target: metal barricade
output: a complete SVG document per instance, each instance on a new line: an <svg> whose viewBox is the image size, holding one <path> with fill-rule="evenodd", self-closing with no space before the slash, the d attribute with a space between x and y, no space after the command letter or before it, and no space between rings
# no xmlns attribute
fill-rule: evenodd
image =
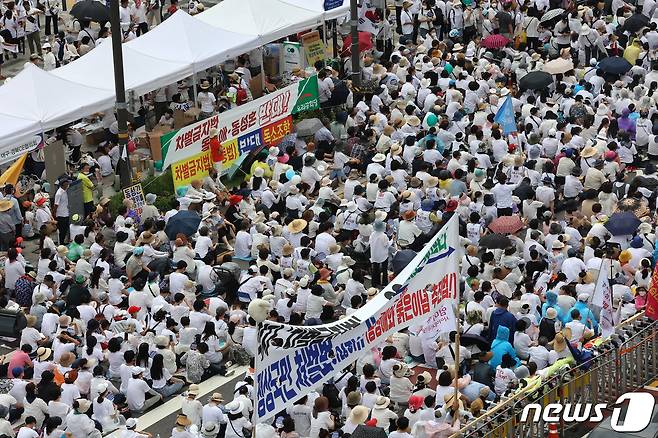
<svg viewBox="0 0 658 438"><path fill-rule="evenodd" d="M618 325L612 340L598 349L599 354L587 363L572 367L549 378L535 391L516 395L499 403L490 409L483 415L465 425L453 438L460 436L506 438L538 438L546 436L547 427L541 415L530 415L529 419L538 421L520 421L524 407L531 403L536 403L543 408L552 403L558 403L562 405L581 403L614 403L621 394L639 389L658 378L658 321L650 321L641 313ZM561 421L558 426L559 434L564 437L564 431L578 424Z"/></svg>

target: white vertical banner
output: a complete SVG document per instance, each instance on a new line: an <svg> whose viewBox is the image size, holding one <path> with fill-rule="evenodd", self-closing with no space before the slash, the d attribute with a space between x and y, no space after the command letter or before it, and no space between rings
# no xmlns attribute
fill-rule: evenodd
<svg viewBox="0 0 658 438"><path fill-rule="evenodd" d="M334 376L369 350L382 344L388 336L414 324L422 324L446 301L450 307L459 294L458 247L459 243L458 220L456 214L425 246L394 280L363 307L348 317L330 324L315 326L294 326L267 321L260 324L258 334L259 352L256 358L256 403L255 416L257 421L272 417ZM449 316L447 310L440 314L436 323L436 329L441 329Z"/></svg>
<svg viewBox="0 0 658 438"><path fill-rule="evenodd" d="M606 338L614 333L614 310L612 300L612 291L609 278L611 266L609 259L604 259L601 265L594 292L592 299L592 304L601 307L600 318L599 324L601 329L601 337Z"/></svg>

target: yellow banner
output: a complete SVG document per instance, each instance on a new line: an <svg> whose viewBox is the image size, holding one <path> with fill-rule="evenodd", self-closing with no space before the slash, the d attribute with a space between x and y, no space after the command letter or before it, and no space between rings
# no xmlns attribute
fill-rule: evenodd
<svg viewBox="0 0 658 438"><path fill-rule="evenodd" d="M239 157L240 155L238 143L238 138L234 138L221 144L224 152L223 167L226 172L231 166Z"/></svg>
<svg viewBox="0 0 658 438"><path fill-rule="evenodd" d="M172 164L172 175L175 189L180 187L189 185L194 180L203 178L209 174L209 170L213 165L210 149L202 152L187 159Z"/></svg>
<svg viewBox="0 0 658 438"><path fill-rule="evenodd" d="M8 168L0 177L0 185L11 184L16 186L19 176L22 171L27 157L27 153L25 153Z"/></svg>

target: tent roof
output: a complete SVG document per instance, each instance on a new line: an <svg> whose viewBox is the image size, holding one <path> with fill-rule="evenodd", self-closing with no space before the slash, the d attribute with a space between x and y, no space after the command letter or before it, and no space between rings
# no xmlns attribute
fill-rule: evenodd
<svg viewBox="0 0 658 438"><path fill-rule="evenodd" d="M11 117L33 121L39 124L42 130L47 130L60 126L83 116L111 106L114 100L114 93L105 89L92 87L80 84L66 78L58 77L28 62L21 72L8 83L0 88L0 102L9 102L20 103L11 105L5 110Z"/></svg>
<svg viewBox="0 0 658 438"><path fill-rule="evenodd" d="M264 44L303 30L308 29L322 23L323 12L306 9L282 0L269 0L265 2L261 0L225 0L195 17L211 25L234 32L258 36Z"/></svg>
<svg viewBox="0 0 658 438"><path fill-rule="evenodd" d="M193 66L194 72L198 72L248 51L256 44L257 36L241 34L221 29L196 19L182 10L179 10L157 27L158 32L149 32L123 46L147 56L163 60L171 60L173 54L177 60Z"/></svg>
<svg viewBox="0 0 658 438"><path fill-rule="evenodd" d="M185 61L177 59L176 52L172 51L170 60L160 59L132 49L127 44L123 44L124 81L126 91L133 90L138 96L173 83L193 73L192 65ZM114 91L114 74L111 41L106 41L74 62L53 70L54 75L89 86ZM166 48L171 47L172 41L161 40L161 45ZM88 113L78 112L83 115Z"/></svg>
<svg viewBox="0 0 658 438"><path fill-rule="evenodd" d="M0 114L0 127L2 127L2 136L0 136L0 165L14 158L16 154L10 153L14 148L30 141L32 137L42 132L40 123L37 121L18 118L5 114ZM5 153L9 153L8 160L2 157Z"/></svg>
<svg viewBox="0 0 658 438"><path fill-rule="evenodd" d="M350 12L350 4L349 0L342 0L342 5L334 9L328 11L324 11L324 0L281 0L283 1L301 8L317 12L322 13L325 20L330 20L344 16Z"/></svg>

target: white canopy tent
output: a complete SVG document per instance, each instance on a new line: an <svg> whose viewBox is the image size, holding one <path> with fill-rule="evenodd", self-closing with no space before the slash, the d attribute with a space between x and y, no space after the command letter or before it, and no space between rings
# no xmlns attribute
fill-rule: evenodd
<svg viewBox="0 0 658 438"><path fill-rule="evenodd" d="M287 36L322 24L323 18L323 11L314 11L280 0L225 0L195 17L211 25L233 32L257 36L261 44L265 44Z"/></svg>
<svg viewBox="0 0 658 438"><path fill-rule="evenodd" d="M126 92L131 90L140 95L144 94L177 81L192 74L192 65L182 60L177 60L177 55L173 52L170 60L156 58L130 48L127 43L123 45L124 75ZM111 42L106 41L79 59L58 69L52 71L53 75L92 87L101 88L114 91L114 74ZM86 113L78 112L79 118ZM168 47L163 41L162 46Z"/></svg>
<svg viewBox="0 0 658 438"><path fill-rule="evenodd" d="M88 114L111 107L115 98L114 93L110 90L91 87L63 78L58 77L44 71L32 64L26 64L25 68L8 83L0 87L0 102L7 102L5 116L10 116L5 120L0 120L0 146L14 146L30 139L37 133L58 127L80 117L80 114ZM31 121L34 125L26 121Z"/></svg>
<svg viewBox="0 0 658 438"><path fill-rule="evenodd" d="M335 18L345 14L349 8L348 0L343 0L343 6L327 12L323 11L323 0L225 0L203 13L192 17L183 12L178 12L153 30L123 46L123 55L126 90L141 95L182 79L211 66L284 37L322 24L324 20ZM31 65L9 82L0 87L0 100L12 111L0 109L0 155L31 139L36 134L69 123L87 115L110 108L114 102L114 79L111 43L107 41L72 63L48 72Z"/></svg>
<svg viewBox="0 0 658 438"><path fill-rule="evenodd" d="M210 67L226 61L252 49L257 44L257 37L227 31L198 20L183 11L179 10L154 30L124 45L131 50L142 54L146 56L163 60L171 60L174 53L177 60L191 66L193 73L202 71ZM212 42L209 44L200 44L200 42Z"/></svg>

